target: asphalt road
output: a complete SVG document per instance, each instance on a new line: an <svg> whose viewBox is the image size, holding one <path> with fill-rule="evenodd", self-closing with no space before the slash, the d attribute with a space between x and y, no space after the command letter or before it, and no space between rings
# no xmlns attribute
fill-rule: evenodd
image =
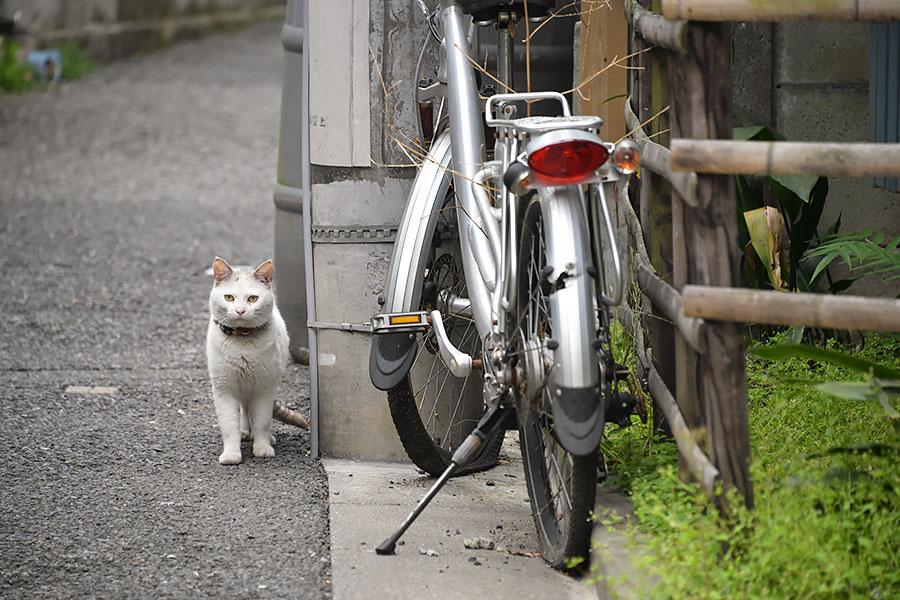
<svg viewBox="0 0 900 600"><path fill-rule="evenodd" d="M245 463L234 468L218 465L219 441L205 366L204 346L210 278L205 274L217 254L236 264L258 264L272 255L274 209L271 198L275 177L282 68L279 23L266 23L243 31L180 44L155 54L102 67L85 78L45 92L0 96L0 502L0 598L319 598L331 596L327 481L320 461L310 457L308 433L278 423L276 458L255 459L245 444ZM308 370L293 365L287 370L279 397L284 403L308 412Z"/></svg>

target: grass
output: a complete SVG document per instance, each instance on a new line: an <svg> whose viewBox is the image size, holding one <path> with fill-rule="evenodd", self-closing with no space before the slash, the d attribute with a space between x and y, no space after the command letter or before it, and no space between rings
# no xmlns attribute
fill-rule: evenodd
<svg viewBox="0 0 900 600"><path fill-rule="evenodd" d="M66 42L59 46L63 68L62 73L62 78L68 80L75 80L85 76L98 65L85 51L82 47L73 42Z"/></svg>
<svg viewBox="0 0 900 600"><path fill-rule="evenodd" d="M1 37L0 44L0 93L9 92L18 92L23 91L32 85L34 79L32 70L26 65L20 63L18 55L19 50L18 45L13 42L9 37Z"/></svg>
<svg viewBox="0 0 900 600"><path fill-rule="evenodd" d="M679 481L674 443L652 438L646 425L610 432L604 448L633 503L637 519L628 526L634 535L640 534L645 551L639 557L639 570L652 576L652 589L641 590L641 598L830 598L889 599L900 596L900 452L890 450L849 452L848 447L877 443L898 447L900 442L879 405L822 396L805 381L849 380L858 378L834 366L798 359L772 362L750 357L746 363L752 455L751 469L756 503L754 511L738 510L726 524L696 487ZM900 364L900 336L871 336L860 356L897 368ZM822 455L835 447L844 450Z"/></svg>

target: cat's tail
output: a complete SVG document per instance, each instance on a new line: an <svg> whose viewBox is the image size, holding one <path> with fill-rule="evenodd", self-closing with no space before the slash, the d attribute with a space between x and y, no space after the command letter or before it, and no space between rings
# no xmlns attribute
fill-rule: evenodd
<svg viewBox="0 0 900 600"><path fill-rule="evenodd" d="M288 408L279 402L277 400L274 404L273 413L273 417L282 422L299 427L306 430L310 430L310 426L306 419L298 412Z"/></svg>

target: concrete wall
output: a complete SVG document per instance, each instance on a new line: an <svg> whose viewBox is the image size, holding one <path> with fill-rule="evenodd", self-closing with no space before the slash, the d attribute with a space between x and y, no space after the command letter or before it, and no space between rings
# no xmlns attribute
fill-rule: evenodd
<svg viewBox="0 0 900 600"><path fill-rule="evenodd" d="M95 59L103 61L125 57L136 52L151 50L176 41L200 36L220 28L236 27L259 18L274 18L283 16L285 0L1 0L0 8L7 17L20 12L17 39L26 49L56 45L64 41L74 41L84 46Z"/></svg>
<svg viewBox="0 0 900 600"><path fill-rule="evenodd" d="M772 125L789 140L800 141L870 142L868 69L869 27L868 23L739 23L734 26L733 81L735 109L743 109L758 118L761 123ZM854 232L870 226L891 236L900 235L900 195L873 187L869 178L829 178L829 195L821 222L823 230L842 214L842 232ZM900 289L896 281L889 285L874 276L861 279L850 288L849 293L896 296Z"/></svg>
<svg viewBox="0 0 900 600"><path fill-rule="evenodd" d="M316 321L323 323L364 323L380 310L376 300L383 292L385 275L392 248L390 237L341 244L339 231L396 231L416 168L390 165L412 165L411 159L401 149L397 141L407 144L418 135L415 118L414 77L416 59L427 28L414 3L397 0L385 3L366 0L332 0L325 11L311 10L310 36L311 202ZM390 417L385 393L375 389L369 381L368 368L371 335L321 328L317 330L317 357L320 454L326 457L407 460ZM359 144L369 142L360 162ZM340 40L332 36L336 25L342 32ZM351 137L357 142L345 144Z"/></svg>

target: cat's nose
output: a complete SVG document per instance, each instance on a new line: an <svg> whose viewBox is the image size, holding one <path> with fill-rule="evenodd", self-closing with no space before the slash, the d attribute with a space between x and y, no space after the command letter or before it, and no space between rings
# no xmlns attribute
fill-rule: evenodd
<svg viewBox="0 0 900 600"><path fill-rule="evenodd" d="M246 309L244 308L236 308L235 311L239 316L242 316L246 311Z"/></svg>

